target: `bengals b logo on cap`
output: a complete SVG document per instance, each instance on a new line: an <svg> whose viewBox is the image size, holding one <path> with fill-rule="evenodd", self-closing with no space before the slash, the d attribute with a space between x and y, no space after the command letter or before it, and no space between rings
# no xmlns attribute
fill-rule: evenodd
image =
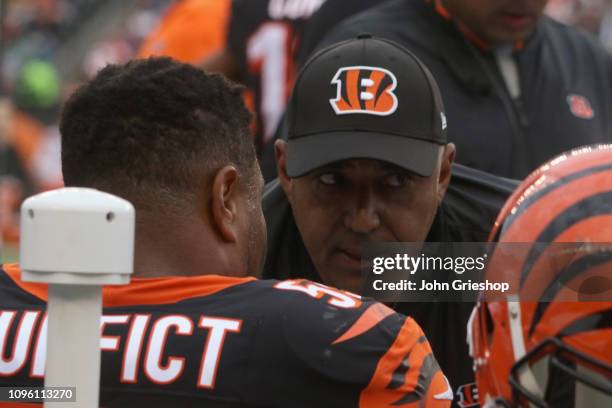
<svg viewBox="0 0 612 408"><path fill-rule="evenodd" d="M390 115L396 111L398 104L397 96L393 92L397 85L397 80L394 74L388 70L382 68L365 66L352 66L339 68L331 82L337 86L337 94L335 99L330 99L331 105L337 115L348 114L368 114L382 116Z"/></svg>

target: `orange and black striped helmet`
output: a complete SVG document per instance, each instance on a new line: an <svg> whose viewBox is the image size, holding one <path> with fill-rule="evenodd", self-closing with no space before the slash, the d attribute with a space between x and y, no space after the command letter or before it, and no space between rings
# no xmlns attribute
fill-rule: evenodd
<svg viewBox="0 0 612 408"><path fill-rule="evenodd" d="M581 148L558 156L532 173L509 199L497 219L490 238L498 242L487 267L487 273L512 275L517 284L515 294L503 300L480 299L468 325L468 340L476 374L481 406L594 407L612 407L612 145L600 145Z"/></svg>

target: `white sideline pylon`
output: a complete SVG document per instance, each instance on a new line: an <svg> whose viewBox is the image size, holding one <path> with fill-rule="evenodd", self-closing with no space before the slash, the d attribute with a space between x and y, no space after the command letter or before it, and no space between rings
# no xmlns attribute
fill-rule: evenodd
<svg viewBox="0 0 612 408"><path fill-rule="evenodd" d="M87 188L62 188L33 196L24 201L21 207L20 260L23 281L49 283L47 310L48 316L48 334L45 376L45 387L76 387L76 402L45 402L45 407L97 408L99 403L100 361L100 323L102 304L102 286L128 284L133 269L135 212L131 203L114 195Z"/></svg>

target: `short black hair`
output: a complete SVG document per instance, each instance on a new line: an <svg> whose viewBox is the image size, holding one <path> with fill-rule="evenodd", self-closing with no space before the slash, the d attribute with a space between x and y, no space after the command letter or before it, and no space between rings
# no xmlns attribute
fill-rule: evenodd
<svg viewBox="0 0 612 408"><path fill-rule="evenodd" d="M164 56L131 61L123 65L108 65L72 95L64 106L60 123L60 131L62 138L62 168L65 185L97 188L130 199L149 194L175 196L195 192L196 184L202 186L202 179L224 165L233 164L248 180L256 167L256 155L250 131L251 114L245 107L242 97L243 87L232 83L220 74L212 74Z"/></svg>

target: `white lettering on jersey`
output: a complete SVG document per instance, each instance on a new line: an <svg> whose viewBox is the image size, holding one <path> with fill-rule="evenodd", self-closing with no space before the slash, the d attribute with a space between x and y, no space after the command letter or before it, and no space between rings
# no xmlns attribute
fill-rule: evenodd
<svg viewBox="0 0 612 408"><path fill-rule="evenodd" d="M120 381L124 383L137 383L137 375L144 336L150 319L150 315L135 315L131 324L127 339L127 344L125 348L120 378Z"/></svg>
<svg viewBox="0 0 612 408"><path fill-rule="evenodd" d="M151 314L126 314L124 315L102 315L100 323L101 332L100 347L103 352L116 352L123 353L119 379L122 383L137 383L141 372L152 382L160 384L168 384L177 380L184 372L187 358L200 358L199 372L195 386L213 390L227 332L241 332L242 320L218 317L200 316L199 321L185 315L167 315L152 319ZM48 319L46 313L39 311L0 311L0 376L11 376L16 375L30 361L30 378L44 378L48 329ZM167 356L165 350L169 336L193 336L196 320L199 328L207 329L202 356ZM111 324L130 325L121 330L122 335L114 336L105 335L104 330ZM13 344L8 344L9 335L15 332ZM36 331L34 329L41 315L40 323ZM147 337L147 347L142 347ZM8 352L7 347L12 347L12 353Z"/></svg>
<svg viewBox="0 0 612 408"><path fill-rule="evenodd" d="M225 338L226 332L240 332L242 320L239 320L207 317L201 316L199 323L199 327L210 328L203 353L198 382L199 387L214 389L214 384L220 356Z"/></svg>
<svg viewBox="0 0 612 408"><path fill-rule="evenodd" d="M106 351L117 351L119 348L119 336L104 336L104 329L107 324L123 324L127 323L129 319L129 315L101 315L100 327L101 335L100 342L100 346L101 350Z"/></svg>
<svg viewBox="0 0 612 408"><path fill-rule="evenodd" d="M12 351L8 359L4 358L7 354L6 345L10 328L16 315L16 311L1 311L0 316L0 375L7 376L11 375L19 371L25 363L27 355L33 335L33 328L40 314L40 311L29 311L24 313L19 322L16 333Z"/></svg>
<svg viewBox="0 0 612 408"><path fill-rule="evenodd" d="M167 364L163 367L162 362L163 353L170 330L174 328L177 335L191 335L193 332L193 322L185 316L177 315L169 315L161 318L154 323L150 337L145 359L145 373L152 382L160 384L167 384L176 380L182 373L185 364L184 362L185 358L170 356L167 359Z"/></svg>
<svg viewBox="0 0 612 408"><path fill-rule="evenodd" d="M290 290L302 292L316 299L320 299L325 295L329 296L328 304L342 308L358 308L361 304L360 297L352 293L335 289L322 284L316 283L301 279L297 279L295 280L288 280L277 283L273 288L284 290Z"/></svg>
<svg viewBox="0 0 612 408"><path fill-rule="evenodd" d="M31 369L30 376L34 378L40 378L44 377L44 373L46 360L47 330L47 326L48 318L46 314L45 314L39 330L35 346L34 353L33 361Z"/></svg>

